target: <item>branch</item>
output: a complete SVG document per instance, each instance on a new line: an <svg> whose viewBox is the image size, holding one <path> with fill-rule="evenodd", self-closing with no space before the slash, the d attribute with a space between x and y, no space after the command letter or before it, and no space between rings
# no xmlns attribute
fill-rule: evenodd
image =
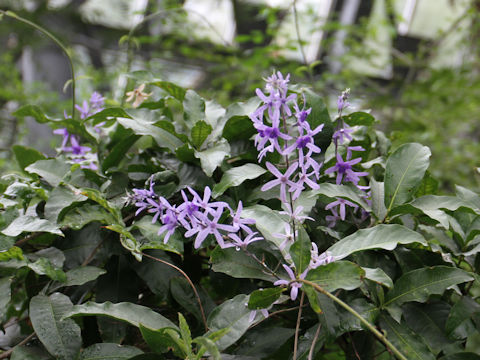
<svg viewBox="0 0 480 360"><path fill-rule="evenodd" d="M14 347L0 354L0 359L4 359L8 358L12 354L16 347L24 345L30 341L35 335L35 332L34 332L28 336L19 343Z"/></svg>
<svg viewBox="0 0 480 360"><path fill-rule="evenodd" d="M388 348L392 351L399 360L408 360L386 337L386 336L376 329L375 326L366 320L354 309L337 297L324 289L320 286L313 282L306 280L300 279L296 279L295 282L301 282L312 287L319 292L325 295L337 303L354 316L359 319L362 324L366 327Z"/></svg>

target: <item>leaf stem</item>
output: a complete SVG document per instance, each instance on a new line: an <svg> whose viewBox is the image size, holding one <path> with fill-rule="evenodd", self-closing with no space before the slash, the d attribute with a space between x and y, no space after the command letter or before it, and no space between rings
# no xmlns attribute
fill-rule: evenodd
<svg viewBox="0 0 480 360"><path fill-rule="evenodd" d="M320 286L315 283L308 280L296 279L295 282L301 282L312 287L319 292L325 295L337 303L354 316L359 319L362 324L366 327L388 348L392 351L399 360L408 360L386 337L385 335L375 328L376 327L366 320L354 309L337 297L324 289Z"/></svg>
<svg viewBox="0 0 480 360"><path fill-rule="evenodd" d="M75 96L76 98L75 89L75 74L73 61L71 57L67 48L63 44L60 40L47 30L40 26L22 17L11 11L0 10L0 14L2 14L9 17L24 23L34 28L45 35L58 45L67 57L69 64L72 77L72 119L75 120Z"/></svg>
<svg viewBox="0 0 480 360"><path fill-rule="evenodd" d="M0 354L0 359L4 359L8 358L12 354L16 347L24 345L27 343L36 335L35 332L33 332L14 347Z"/></svg>
<svg viewBox="0 0 480 360"><path fill-rule="evenodd" d="M189 277L183 270L176 266L166 261L143 252L141 254L146 257L164 264L173 268L181 273L185 278L189 284L192 288L196 297L201 312L202 320L204 324L205 329L206 333L208 331L208 327L207 323L206 318L199 294L195 286Z"/></svg>
<svg viewBox="0 0 480 360"><path fill-rule="evenodd" d="M300 326L302 311L304 299L305 292L302 291L301 294L300 303L297 318L296 326L295 330L294 345L293 360L297 360L298 341Z"/></svg>

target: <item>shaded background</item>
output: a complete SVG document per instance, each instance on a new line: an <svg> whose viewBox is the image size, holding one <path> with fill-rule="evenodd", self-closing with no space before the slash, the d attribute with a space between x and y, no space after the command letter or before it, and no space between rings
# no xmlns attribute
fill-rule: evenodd
<svg viewBox="0 0 480 360"><path fill-rule="evenodd" d="M0 0L0 8L13 11L51 31L71 50L76 65L77 102L81 103L96 89L108 97L110 106L121 103L125 93L135 85L126 74L141 70L147 80L152 77L177 83L182 86L195 89L205 98L214 98L224 105L231 101L248 99L274 69L291 73L292 82L307 84L323 95L334 110L337 95L346 87L351 88L352 110L369 108L379 121L378 127L389 135L394 146L406 142L419 142L432 148L431 172L445 192L451 191L456 183L479 190L480 126L480 0L210 0ZM37 104L54 117L60 117L69 105L70 88L68 82L71 76L66 58L55 44L28 26L5 17L0 22L0 169L11 167L10 148L14 143L23 143L53 155L51 129L31 121L21 122L9 114L18 107L27 104ZM126 41L128 33L133 29L134 42Z"/></svg>

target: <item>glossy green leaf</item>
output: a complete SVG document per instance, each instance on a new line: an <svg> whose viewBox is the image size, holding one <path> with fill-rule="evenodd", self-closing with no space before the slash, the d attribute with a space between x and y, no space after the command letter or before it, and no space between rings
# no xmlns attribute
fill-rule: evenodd
<svg viewBox="0 0 480 360"><path fill-rule="evenodd" d="M193 342L200 345L200 348L198 352L200 356L201 355L207 350L209 354L209 358L213 360L222 360L221 354L220 353L217 347L213 341L206 337L198 337L193 340Z"/></svg>
<svg viewBox="0 0 480 360"><path fill-rule="evenodd" d="M429 165L429 158L431 154L429 148L416 143L411 143L400 146L387 160L384 180L385 196L385 205L387 209L387 213L397 206L405 203L411 200L420 184Z"/></svg>
<svg viewBox="0 0 480 360"><path fill-rule="evenodd" d="M344 122L351 126L371 126L375 122L375 118L371 115L369 113L361 112L354 112L347 115L341 117L344 121Z"/></svg>
<svg viewBox="0 0 480 360"><path fill-rule="evenodd" d="M139 355L144 353L141 350L135 347L131 346L124 346L113 343L99 343L90 346L83 350L79 359L80 360L126 360L130 359L134 356Z"/></svg>
<svg viewBox="0 0 480 360"><path fill-rule="evenodd" d="M98 303L88 302L84 304L73 306L68 312L64 314L64 318L79 316L91 316L89 315L105 316L129 323L134 326L138 327L140 323L152 329L158 329L166 327L177 328L171 321L147 307L126 302L114 304L110 302Z"/></svg>
<svg viewBox="0 0 480 360"><path fill-rule="evenodd" d="M210 330L209 333L224 329L229 329L228 333L221 337L216 343L219 350L225 349L236 341L246 332L250 325L249 316L251 311L247 306L249 297L246 295L238 295L224 302L212 311L207 319L207 323Z"/></svg>
<svg viewBox="0 0 480 360"><path fill-rule="evenodd" d="M70 311L73 305L68 297L60 293L54 293L49 297L42 295L37 295L31 299L29 313L35 333L47 350L54 356L59 359L70 360L76 358L80 350L82 344L80 327L71 319L63 319L63 316Z"/></svg>
<svg viewBox="0 0 480 360"><path fill-rule="evenodd" d="M308 88L303 88L299 90L301 90L305 95L306 102L305 107L306 109L311 108L312 110L308 117L308 121L312 129L313 129L322 124L324 124L322 131L314 137L315 144L321 148L323 153L327 149L332 140L333 130L333 124L324 101L321 97Z"/></svg>
<svg viewBox="0 0 480 360"><path fill-rule="evenodd" d="M200 149L202 145L207 138L211 133L212 131L212 126L208 124L205 121L201 120L196 122L191 131L191 138L192 144L195 148Z"/></svg>
<svg viewBox="0 0 480 360"><path fill-rule="evenodd" d="M216 198L224 193L228 188L237 186L241 184L247 180L254 179L264 174L266 170L260 166L252 163L250 163L238 167L232 168L224 172L221 181L213 187L212 196Z"/></svg>
<svg viewBox="0 0 480 360"><path fill-rule="evenodd" d="M40 275L45 275L49 277L53 280L63 283L65 283L67 279L66 275L62 269L57 268L53 265L51 261L45 258L41 258L36 261L28 264L28 267L36 273Z"/></svg>
<svg viewBox="0 0 480 360"><path fill-rule="evenodd" d="M11 355L10 360L52 360L54 359L43 347L31 345L25 345L21 346L15 346Z"/></svg>
<svg viewBox="0 0 480 360"><path fill-rule="evenodd" d="M0 320L3 323L7 310L7 306L11 299L11 288L12 278L10 277L4 277L0 278Z"/></svg>
<svg viewBox="0 0 480 360"><path fill-rule="evenodd" d="M326 265L318 267L309 271L307 275L306 279L319 285L327 291L332 292L338 289L352 290L362 286L362 279L365 275L365 271L360 266L348 261L336 261Z"/></svg>
<svg viewBox="0 0 480 360"><path fill-rule="evenodd" d="M140 137L139 135L131 135L122 139L117 143L115 145L111 150L109 154L105 157L101 164L102 169L103 173L112 167L118 166L121 161L125 159L125 155L128 151L136 142Z"/></svg>
<svg viewBox="0 0 480 360"><path fill-rule="evenodd" d="M253 291L250 295L248 304L248 308L253 310L264 309L268 308L271 305L277 300L278 300L280 296L285 289L280 287L274 287L276 288L261 289L263 288Z"/></svg>
<svg viewBox="0 0 480 360"><path fill-rule="evenodd" d="M64 236L61 230L53 223L45 219L41 219L35 216L21 215L9 224L9 226L1 231L5 235L14 237L19 235L24 232L46 232L51 233L57 235Z"/></svg>
<svg viewBox="0 0 480 360"><path fill-rule="evenodd" d="M442 294L448 287L465 282L474 280L473 276L463 270L456 268L444 266L433 266L435 267L417 269L409 272L403 275L396 281L392 290L388 292L386 297L385 306L394 305L400 305L406 302L411 301L423 302L427 301L429 296L433 294Z"/></svg>
<svg viewBox="0 0 480 360"><path fill-rule="evenodd" d="M189 312L193 314L199 322L202 322L203 320L201 312L198 301L194 293L192 288L186 279L182 277L175 277L171 278L170 283L170 290L171 294L176 301L185 309Z"/></svg>
<svg viewBox="0 0 480 360"><path fill-rule="evenodd" d="M387 339L392 342L397 349L409 360L435 360L435 355L430 350L425 343L422 342L421 338L404 325L398 323L393 319L387 315L383 315L380 320L380 326L386 333Z"/></svg>
<svg viewBox="0 0 480 360"><path fill-rule="evenodd" d="M12 148L13 152L20 167L23 171L29 165L34 163L39 160L45 160L46 158L42 153L35 149L19 145L14 145Z"/></svg>
<svg viewBox="0 0 480 360"><path fill-rule="evenodd" d="M60 226L66 226L73 229L77 230L82 229L86 225L92 222L99 222L106 225L110 224L114 224L118 221L115 217L101 206L96 204L85 203L68 209L63 215L59 221Z"/></svg>
<svg viewBox="0 0 480 360"><path fill-rule="evenodd" d="M145 238L145 240L141 243L140 248L141 250L150 249L158 249L166 251L175 253L181 255L183 252L184 247L183 236L180 232L175 232L169 239L167 243L164 243L164 239L166 232L160 235L158 235L159 230L162 225L158 222L156 223L152 223L152 216L143 216L140 220L135 222L129 229L138 229Z"/></svg>
<svg viewBox="0 0 480 360"><path fill-rule="evenodd" d="M375 181L376 180L372 178L370 181L371 194L372 206L372 211L376 218L380 220L384 219L387 213L387 210L385 206L384 199L384 183Z"/></svg>
<svg viewBox="0 0 480 360"><path fill-rule="evenodd" d="M201 97L193 90L187 90L183 102L184 114L184 118L188 127L192 128L198 120L205 120L205 100Z"/></svg>
<svg viewBox="0 0 480 360"><path fill-rule="evenodd" d="M12 247L6 251L1 251L0 254L0 261L3 262L11 260L24 260L23 252L20 247L14 246Z"/></svg>
<svg viewBox="0 0 480 360"><path fill-rule="evenodd" d="M341 259L355 252L373 249L381 249L392 250L399 244L419 243L426 246L427 244L424 238L418 233L409 229L404 226L395 224L381 224L374 227L360 230L344 238L330 247L328 250L337 259Z"/></svg>
<svg viewBox="0 0 480 360"><path fill-rule="evenodd" d="M225 141L220 141L215 145L205 150L199 151L194 151L194 156L200 160L201 166L206 175L210 177L213 173L216 168L223 162L224 158L230 154L230 145Z"/></svg>
<svg viewBox="0 0 480 360"><path fill-rule="evenodd" d="M107 272L104 269L92 266L84 266L77 268L73 269L66 272L66 279L65 286L75 286L82 285L88 282L92 281L96 279L101 275L105 274Z"/></svg>
<svg viewBox="0 0 480 360"><path fill-rule="evenodd" d="M139 327L143 338L146 342L152 351L158 354L162 354L172 350L174 354L181 358L185 358L187 351L185 344L181 338L178 330L170 328L164 328L156 330L147 327L140 323Z"/></svg>
<svg viewBox="0 0 480 360"><path fill-rule="evenodd" d="M76 202L81 202L87 200L87 197L75 192L68 188L63 186L58 186L53 189L46 203L44 212L47 219L55 223L63 210L71 205Z"/></svg>
<svg viewBox="0 0 480 360"><path fill-rule="evenodd" d="M452 307L445 326L445 331L448 336L453 339L459 340L467 338L472 332L476 331L471 319L473 314L480 314L480 306L472 297L464 296L456 302Z"/></svg>
<svg viewBox="0 0 480 360"><path fill-rule="evenodd" d="M178 313L179 322L180 334L182 339L185 344L186 351L187 353L187 357L193 357L193 354L191 348L192 341L190 328L189 327L184 317L181 313Z"/></svg>
<svg viewBox="0 0 480 360"><path fill-rule="evenodd" d="M242 251L237 251L233 248L221 249L218 246L211 254L212 271L224 273L236 278L250 278L266 280L272 282L278 280L271 273L267 272L265 268L250 256L249 256Z"/></svg>
<svg viewBox="0 0 480 360"><path fill-rule="evenodd" d="M365 272L365 278L366 278L375 282L388 288L392 288L393 286L393 282L391 278L380 268L372 268L362 267L362 268Z"/></svg>
<svg viewBox="0 0 480 360"><path fill-rule="evenodd" d="M288 218L282 215L277 211L273 210L266 206L262 205L255 205L248 207L244 208L241 216L244 218L250 218L255 219L256 223L255 224L256 227L261 233L265 239L273 243L278 247L281 245L284 239L277 237L273 234L284 233L285 224L288 224Z"/></svg>
<svg viewBox="0 0 480 360"><path fill-rule="evenodd" d="M301 274L306 270L309 265L311 257L311 251L312 245L309 237L304 228L299 228L297 236L294 243L289 247L289 253L295 265L297 273Z"/></svg>
<svg viewBox="0 0 480 360"><path fill-rule="evenodd" d="M145 120L136 118L135 119L123 118L117 118L118 123L127 129L131 129L136 135L146 135L150 136L154 139L158 146L167 148L173 151L177 148L183 145L182 141L173 135L169 132Z"/></svg>
<svg viewBox="0 0 480 360"><path fill-rule="evenodd" d="M31 164L25 168L25 171L38 175L45 179L51 186L57 187L62 181L66 174L70 171L71 165L67 164L59 159L49 159L47 160L39 160Z"/></svg>
<svg viewBox="0 0 480 360"><path fill-rule="evenodd" d="M150 85L156 86L164 90L175 98L180 101L183 101L185 97L186 90L179 86L173 83L165 81L155 81L153 82L149 82Z"/></svg>

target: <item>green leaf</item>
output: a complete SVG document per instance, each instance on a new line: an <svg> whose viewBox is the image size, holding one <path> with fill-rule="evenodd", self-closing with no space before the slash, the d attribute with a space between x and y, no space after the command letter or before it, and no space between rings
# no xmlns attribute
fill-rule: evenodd
<svg viewBox="0 0 480 360"><path fill-rule="evenodd" d="M320 189L311 191L311 196L316 196L320 194L324 195L331 198L335 198L339 197L344 198L353 202L357 204L366 210L370 212L371 208L370 207L365 200L365 193L353 186L345 185L339 185L327 183L320 184Z"/></svg>
<svg viewBox="0 0 480 360"><path fill-rule="evenodd" d="M341 259L355 252L373 249L381 249L392 250L399 244L419 243L425 246L428 246L425 240L420 234L401 225L395 224L381 224L374 227L360 230L344 238L330 247L328 250L336 259Z"/></svg>
<svg viewBox="0 0 480 360"><path fill-rule="evenodd" d="M365 278L366 278L375 282L388 288L392 288L393 286L393 282L391 278L380 268L372 268L362 267L362 268L365 272Z"/></svg>
<svg viewBox="0 0 480 360"><path fill-rule="evenodd" d="M309 265L311 257L311 247L312 247L310 239L304 228L299 228L297 237L294 243L290 247L289 252L293 261L295 265L296 271L299 274L303 273Z"/></svg>
<svg viewBox="0 0 480 360"><path fill-rule="evenodd" d="M167 148L173 151L177 148L183 145L183 142L171 133L156 126L154 124L142 119L117 118L117 122L125 128L130 129L137 135L148 135L153 137L156 142L158 146Z"/></svg>
<svg viewBox="0 0 480 360"><path fill-rule="evenodd" d="M248 308L254 310L265 309L272 305L275 301L279 299L280 296L285 289L280 287L274 287L276 288L261 289L253 291L250 295L248 304Z"/></svg>
<svg viewBox="0 0 480 360"><path fill-rule="evenodd" d="M59 186L66 174L70 171L71 165L68 164L58 159L49 159L47 160L39 160L30 165L25 168L25 171L38 175L45 179L48 183L54 187Z"/></svg>
<svg viewBox="0 0 480 360"><path fill-rule="evenodd" d="M73 229L78 230L82 228L86 225L92 222L97 221L103 224L113 224L117 222L117 220L112 214L108 212L101 206L96 204L85 203L78 206L68 209L59 221L61 226L67 226Z"/></svg>
<svg viewBox="0 0 480 360"><path fill-rule="evenodd" d="M170 350L172 350L174 354L181 358L185 358L187 351L186 347L177 330L170 328L164 328L157 330L151 329L147 327L142 324L141 323L139 327L143 338L146 342L152 351L158 354L166 353Z"/></svg>
<svg viewBox="0 0 480 360"><path fill-rule="evenodd" d="M203 319L199 305L198 301L194 293L192 288L186 279L182 277L173 277L170 281L170 291L174 299L183 307L189 312L192 313L199 322L203 322Z"/></svg>
<svg viewBox="0 0 480 360"><path fill-rule="evenodd" d="M1 231L5 235L14 237L19 235L24 232L46 232L62 236L65 236L60 229L56 225L49 221L45 219L41 219L35 216L21 215L9 224L6 228Z"/></svg>
<svg viewBox="0 0 480 360"><path fill-rule="evenodd" d="M396 281L392 290L388 292L386 297L385 306L394 305L400 305L406 302L411 301L424 302L428 300L429 295L436 294L443 294L448 287L465 282L474 280L473 276L460 269L446 266L433 266L435 267L417 269L409 272L403 275Z"/></svg>
<svg viewBox="0 0 480 360"><path fill-rule="evenodd" d="M450 310L450 305L443 302L435 302L427 304L412 303L402 305L402 310L407 326L417 334L422 336L426 343L436 355L443 350L447 352L452 346L454 342L448 339L444 331L446 319Z"/></svg>
<svg viewBox="0 0 480 360"><path fill-rule="evenodd" d="M219 141L217 144L212 147L202 151L195 150L194 155L196 158L200 159L201 166L203 170L207 176L211 177L214 171L223 161L225 157L230 155L230 145L223 138L223 141Z"/></svg>
<svg viewBox="0 0 480 360"><path fill-rule="evenodd" d="M168 327L177 329L177 326L163 316L147 307L126 302L114 304L110 302L98 303L88 302L84 304L73 306L64 316L64 318L79 316L89 316L93 315L110 317L122 321L129 323L134 326L138 327L140 323L152 329L158 329Z"/></svg>
<svg viewBox="0 0 480 360"><path fill-rule="evenodd" d="M9 250L0 252L0 260L1 262L6 261L13 260L11 259L20 260L24 260L23 252L20 247L14 246L9 249Z"/></svg>
<svg viewBox="0 0 480 360"><path fill-rule="evenodd" d="M480 355L477 354L472 352L458 352L460 353L450 354L442 357L438 360L480 360Z"/></svg>
<svg viewBox="0 0 480 360"><path fill-rule="evenodd" d="M73 269L66 272L66 281L64 286L75 286L82 285L88 282L92 281L96 279L101 275L105 274L106 270L97 267L91 266L84 266L77 268Z"/></svg>
<svg viewBox="0 0 480 360"><path fill-rule="evenodd" d="M54 359L43 347L31 345L25 345L21 346L15 346L12 353L10 360L50 360Z"/></svg>
<svg viewBox="0 0 480 360"><path fill-rule="evenodd" d="M49 259L41 258L33 263L28 264L28 267L36 273L40 275L45 275L49 277L53 280L63 283L65 283L67 279L65 274L62 269L55 267Z"/></svg>
<svg viewBox="0 0 480 360"><path fill-rule="evenodd" d="M209 358L213 360L222 360L222 359L221 355L217 347L213 341L206 337L198 337L193 340L193 342L198 344L201 346L198 352L198 353L201 357L206 350L209 354Z"/></svg>
<svg viewBox="0 0 480 360"><path fill-rule="evenodd" d="M242 251L237 251L233 248L222 249L217 246L211 254L211 262L213 271L224 273L236 278L252 278L266 280L272 282L278 280L274 276L267 272L265 270L263 266Z"/></svg>
<svg viewBox="0 0 480 360"><path fill-rule="evenodd" d="M228 188L237 186L243 183L244 181L257 178L266 172L264 168L260 166L255 164L250 163L241 166L230 169L225 171L220 182L214 186L212 192L212 196L215 198L223 194Z"/></svg>
<svg viewBox="0 0 480 360"><path fill-rule="evenodd" d="M113 343L99 343L92 345L83 350L79 360L126 360L130 359L134 356L139 355L144 353L141 350L135 347L131 346L124 346Z"/></svg>
<svg viewBox="0 0 480 360"><path fill-rule="evenodd" d="M395 207L411 200L420 184L429 165L429 158L431 154L429 148L416 143L411 143L400 146L387 160L384 180L385 186L385 205L387 209L387 213Z"/></svg>
<svg viewBox="0 0 480 360"><path fill-rule="evenodd" d="M208 124L205 121L201 120L196 122L191 131L191 138L192 144L195 148L200 149L202 145L207 138L211 133L212 131L212 126Z"/></svg>
<svg viewBox="0 0 480 360"><path fill-rule="evenodd" d="M149 82L150 85L156 86L166 91L175 98L180 101L183 101L185 97L186 91L186 90L179 86L173 83L165 81L156 81L152 82Z"/></svg>
<svg viewBox="0 0 480 360"><path fill-rule="evenodd" d="M71 205L76 202L81 202L87 200L87 197L78 193L76 193L64 186L58 186L53 189L45 205L44 213L46 218L52 222L56 222L63 210Z"/></svg>
<svg viewBox="0 0 480 360"><path fill-rule="evenodd" d="M332 136L334 131L332 122L329 115L328 110L322 98L309 89L303 88L299 89L305 94L306 101L306 105L305 105L307 109L311 107L312 111L308 117L308 121L312 129L315 129L318 125L324 124L324 127L321 132L314 137L315 144L321 148L322 152L326 151L332 140Z"/></svg>
<svg viewBox="0 0 480 360"><path fill-rule="evenodd" d="M152 223L152 216L143 216L140 220L135 222L129 229L130 231L133 229L138 229L147 241L143 241L140 247L141 250L150 249L158 249L166 251L175 253L179 255L183 255L184 247L183 236L177 231L170 237L167 243L164 243L164 238L166 233L158 235L159 230L162 225L159 223Z"/></svg>
<svg viewBox="0 0 480 360"><path fill-rule="evenodd" d="M12 148L17 161L21 169L23 170L29 165L34 163L39 160L44 160L47 158L41 153L35 149L19 145L14 145Z"/></svg>
<svg viewBox="0 0 480 360"><path fill-rule="evenodd" d="M250 325L249 318L250 310L247 305L248 301L248 296L242 294L226 301L213 310L210 314L207 320L207 325L210 330L208 334L219 330L228 328L229 332L215 342L219 350L223 350L238 340L246 332Z"/></svg>
<svg viewBox="0 0 480 360"><path fill-rule="evenodd" d="M414 333L407 327L402 324L397 323L396 321L387 315L383 315L380 320L380 325L386 334L387 339L392 342L395 347L409 360L436 360L434 354L430 352L429 348L423 343L418 335Z"/></svg>
<svg viewBox="0 0 480 360"><path fill-rule="evenodd" d="M188 127L191 128L200 120L205 120L206 116L205 115L205 100L198 95L195 91L191 90L187 90L183 102L184 114L184 118Z"/></svg>
<svg viewBox="0 0 480 360"><path fill-rule="evenodd" d="M80 328L73 320L61 318L72 308L72 303L68 297L60 293L55 293L48 297L44 295L38 295L33 297L30 302L30 308L29 313L32 324L36 334L50 354L58 358L67 360L76 359L82 345L82 341Z"/></svg>
<svg viewBox="0 0 480 360"><path fill-rule="evenodd" d="M472 297L462 296L452 307L445 325L445 331L448 337L453 339L460 340L467 338L472 332L476 331L471 319L472 319L472 315L480 313L480 306Z"/></svg>
<svg viewBox="0 0 480 360"><path fill-rule="evenodd" d="M105 194L95 189L88 189L84 188L79 190L78 192L92 200L102 206L106 210L112 214L116 220L117 223L123 225L123 222L120 207L116 206L108 201Z"/></svg>
<svg viewBox="0 0 480 360"><path fill-rule="evenodd" d="M256 227L261 233L265 239L273 243L278 247L283 243L283 239L273 235L279 233L283 233L284 231L285 224L288 224L287 217L282 215L277 211L273 210L266 206L262 205L255 205L248 207L244 208L241 216L244 218L250 218L255 219L256 223L255 224Z"/></svg>
<svg viewBox="0 0 480 360"><path fill-rule="evenodd" d="M346 115L341 117L343 118L344 122L351 126L368 126L372 125L375 121L374 117L368 113L362 112L356 112Z"/></svg>
<svg viewBox="0 0 480 360"><path fill-rule="evenodd" d="M371 178L370 183L372 202L372 210L374 214L378 220L383 220L387 214L387 210L385 206L384 199L384 183L375 181L375 179Z"/></svg>
<svg viewBox="0 0 480 360"><path fill-rule="evenodd" d="M307 275L306 279L319 285L327 291L332 292L338 289L352 290L357 288L362 285L362 279L365 275L365 271L360 266L348 261L336 261L326 265L318 267L309 271Z"/></svg>
<svg viewBox="0 0 480 360"><path fill-rule="evenodd" d="M187 348L187 355L191 355L191 347L192 341L190 329L184 317L181 313L178 313L179 323L180 333L183 340Z"/></svg>
<svg viewBox="0 0 480 360"><path fill-rule="evenodd" d="M10 301L11 297L11 288L12 278L10 277L2 277L4 278L0 278L0 322L4 324L4 318L7 312L8 307L7 306Z"/></svg>
<svg viewBox="0 0 480 360"><path fill-rule="evenodd" d="M230 142L242 139L247 140L255 134L257 133L256 129L254 128L252 120L247 116L231 116L225 124L223 131L222 136Z"/></svg>
<svg viewBox="0 0 480 360"><path fill-rule="evenodd" d="M139 135L131 135L122 139L117 143L115 145L101 163L102 171L105 172L112 167L118 166L121 160L125 159L125 155L128 151L136 142L140 137Z"/></svg>

